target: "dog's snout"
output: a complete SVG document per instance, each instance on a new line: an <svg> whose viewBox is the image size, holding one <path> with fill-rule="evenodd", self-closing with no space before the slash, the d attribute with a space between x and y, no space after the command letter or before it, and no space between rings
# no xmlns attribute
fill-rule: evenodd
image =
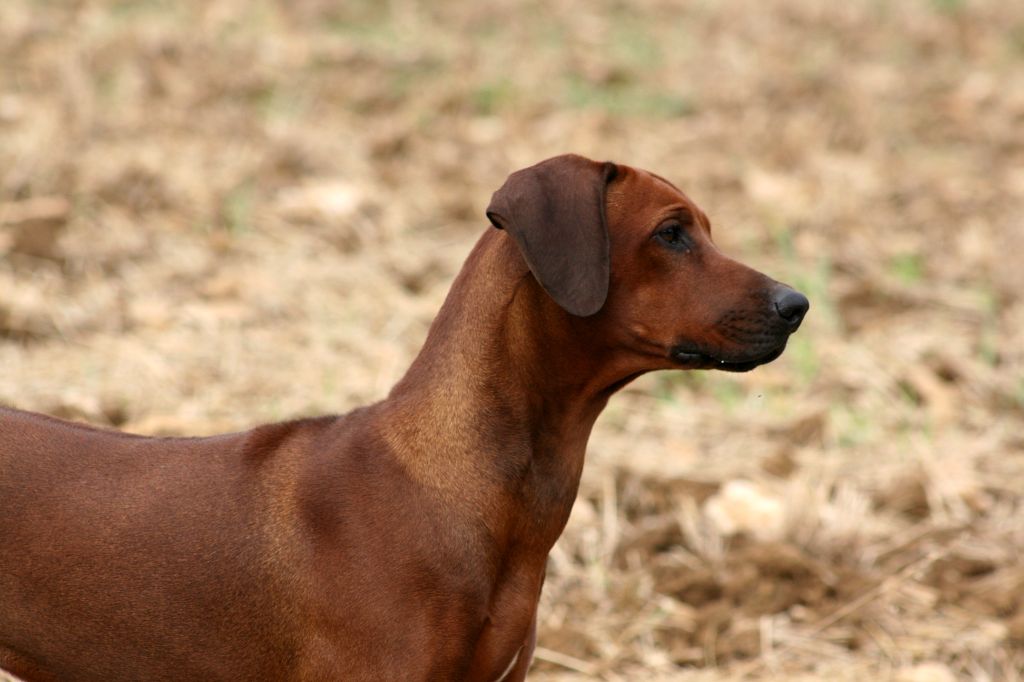
<svg viewBox="0 0 1024 682"><path fill-rule="evenodd" d="M809 308L809 300L802 294L787 287L781 287L774 293L774 304L777 312L793 330L797 330Z"/></svg>

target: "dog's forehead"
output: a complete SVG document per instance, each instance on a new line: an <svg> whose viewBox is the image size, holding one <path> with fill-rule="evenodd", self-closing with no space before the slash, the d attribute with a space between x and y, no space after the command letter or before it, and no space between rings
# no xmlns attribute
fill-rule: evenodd
<svg viewBox="0 0 1024 682"><path fill-rule="evenodd" d="M685 193L664 177L643 169L621 166L619 175L616 179L621 181L613 184L609 189L608 200L609 218L632 216L653 217L661 213L669 206L683 206L691 212L697 221L707 229L710 227L704 213Z"/></svg>

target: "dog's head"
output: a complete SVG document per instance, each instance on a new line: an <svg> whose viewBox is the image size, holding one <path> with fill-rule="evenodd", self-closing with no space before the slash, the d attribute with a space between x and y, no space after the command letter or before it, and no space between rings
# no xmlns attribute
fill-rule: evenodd
<svg viewBox="0 0 1024 682"><path fill-rule="evenodd" d="M722 254L712 242L710 224L704 212L667 180L648 172L617 164L595 162L576 155L562 155L513 173L495 194L486 213L494 226L507 231L514 239L535 278L556 303L573 316L591 319L609 342L649 358L651 367L707 368L744 372L779 357L810 306L804 295Z"/></svg>

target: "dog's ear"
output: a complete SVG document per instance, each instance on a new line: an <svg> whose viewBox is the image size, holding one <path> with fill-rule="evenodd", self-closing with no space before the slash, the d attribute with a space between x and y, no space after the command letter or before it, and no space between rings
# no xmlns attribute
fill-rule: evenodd
<svg viewBox="0 0 1024 682"><path fill-rule="evenodd" d="M568 154L552 158L512 174L494 194L487 210L487 217L496 228L505 230L513 237L530 269L545 291L566 311L576 316L589 316L599 311L607 298L610 273L610 246L605 214L606 188L617 172L616 164L595 162L577 155Z"/></svg>

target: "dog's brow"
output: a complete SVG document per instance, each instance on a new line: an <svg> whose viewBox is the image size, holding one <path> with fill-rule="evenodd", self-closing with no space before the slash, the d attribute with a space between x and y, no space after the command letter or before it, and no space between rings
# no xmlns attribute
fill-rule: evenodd
<svg viewBox="0 0 1024 682"><path fill-rule="evenodd" d="M672 217L686 216L693 222L699 222L692 207L685 203L679 202L665 207L658 213L662 217L658 220L663 220Z"/></svg>

